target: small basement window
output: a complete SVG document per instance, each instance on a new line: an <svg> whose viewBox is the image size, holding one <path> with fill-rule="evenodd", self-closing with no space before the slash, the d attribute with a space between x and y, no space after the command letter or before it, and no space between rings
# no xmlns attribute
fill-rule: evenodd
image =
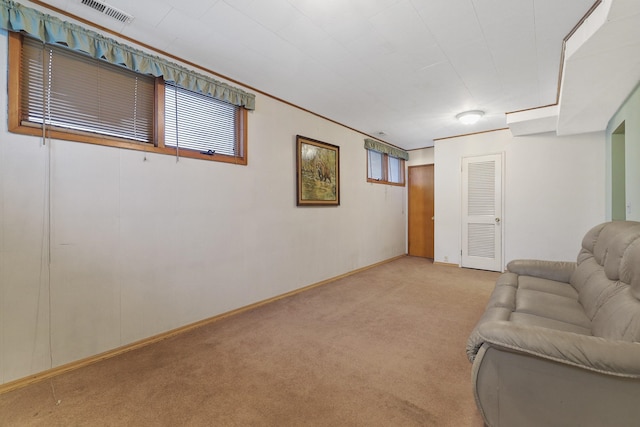
<svg viewBox="0 0 640 427"><path fill-rule="evenodd" d="M405 186L404 170L405 160L380 152L371 149L367 149L367 182Z"/></svg>
<svg viewBox="0 0 640 427"><path fill-rule="evenodd" d="M238 135L240 128L238 119L240 107L220 101L211 97L182 88L174 84L165 83L165 134L164 144L168 147L175 147L180 150L192 150L205 154L212 155L216 154L234 157L242 157L242 147L239 143Z"/></svg>
<svg viewBox="0 0 640 427"><path fill-rule="evenodd" d="M246 108L222 101L210 96L191 91L159 78L135 72L62 46L47 44L15 32L9 32L9 130L15 133L95 144L246 165L247 161Z"/></svg>

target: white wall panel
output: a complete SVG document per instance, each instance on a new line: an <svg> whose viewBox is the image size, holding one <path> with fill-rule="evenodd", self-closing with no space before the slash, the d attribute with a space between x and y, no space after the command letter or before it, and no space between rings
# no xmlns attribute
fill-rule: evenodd
<svg viewBox="0 0 640 427"><path fill-rule="evenodd" d="M0 381L6 382L93 355L352 271L405 253L405 188L367 183L363 135L259 94L255 111L248 114L249 165L242 166L175 157L65 141L50 141L43 147L39 138L16 135L0 128L0 238ZM337 207L296 207L295 152L296 133L340 146L341 205ZM0 69L6 69L6 35L0 35ZM6 118L6 89L0 92L0 110ZM47 209L49 187L52 207L50 218ZM6 74L1 74L0 86L6 88ZM51 322L51 353L49 349L49 314ZM49 313L49 287L51 291L51 309ZM52 261L49 276L49 249Z"/></svg>
<svg viewBox="0 0 640 427"><path fill-rule="evenodd" d="M60 141L50 141L47 146L51 157L50 183L51 187L51 314L53 363L58 364L93 355L118 346L120 342L119 306L120 288L118 280L119 186L119 158L117 150L106 147Z"/></svg>
<svg viewBox="0 0 640 427"><path fill-rule="evenodd" d="M505 169L503 198L505 208L503 216L504 250L505 263L516 258L532 258L562 260L575 260L584 234L591 227L605 220L605 170L604 133L598 133L559 138L553 134L543 134L531 137L513 137L508 130L504 130L437 141L435 147L435 173L436 249L435 260L443 263L446 256L451 263L459 263L461 243L461 180L460 163L462 157L503 152Z"/></svg>
<svg viewBox="0 0 640 427"><path fill-rule="evenodd" d="M547 134L514 138L507 148L506 161L505 251L508 255L506 261L516 258L531 258L575 261L584 235L592 227L606 219L605 198L605 143L604 132L589 134L564 137Z"/></svg>
<svg viewBox="0 0 640 427"><path fill-rule="evenodd" d="M434 148L432 147L422 149L418 150L413 150L409 152L409 159L406 163L407 166L412 166L428 164L434 164Z"/></svg>
<svg viewBox="0 0 640 427"><path fill-rule="evenodd" d="M0 354L1 378L5 381L27 375L30 369L41 370L49 366L48 339L49 324L48 303L48 212L46 174L47 163L46 150L39 141L22 138L10 142L2 138L0 145L0 187L1 207L0 222ZM0 99L5 98L4 94L0 93Z"/></svg>

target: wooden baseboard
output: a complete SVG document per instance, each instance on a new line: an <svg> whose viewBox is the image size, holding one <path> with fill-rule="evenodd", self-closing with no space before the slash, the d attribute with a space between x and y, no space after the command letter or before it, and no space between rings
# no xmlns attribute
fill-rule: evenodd
<svg viewBox="0 0 640 427"><path fill-rule="evenodd" d="M72 362L15 380L0 385L0 394L1 394L75 370L149 345L215 322L225 318L245 312L281 299L295 295L358 273L402 258L407 255L401 255L357 269L341 275L330 278L274 297L245 306L193 323L156 335L92 356Z"/></svg>
<svg viewBox="0 0 640 427"><path fill-rule="evenodd" d="M458 264L450 263L440 262L434 261L434 265L444 266L453 267L459 267L459 265Z"/></svg>

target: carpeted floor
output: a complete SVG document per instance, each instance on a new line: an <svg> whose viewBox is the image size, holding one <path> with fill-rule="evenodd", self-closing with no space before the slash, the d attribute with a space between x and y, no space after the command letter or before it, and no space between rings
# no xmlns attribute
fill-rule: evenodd
<svg viewBox="0 0 640 427"><path fill-rule="evenodd" d="M470 384L470 365L465 356L466 339L481 314L498 273L434 265L427 259L404 257L397 260L310 290L210 324L152 345L19 389L0 395L0 426L396 426L483 426L475 405Z"/></svg>

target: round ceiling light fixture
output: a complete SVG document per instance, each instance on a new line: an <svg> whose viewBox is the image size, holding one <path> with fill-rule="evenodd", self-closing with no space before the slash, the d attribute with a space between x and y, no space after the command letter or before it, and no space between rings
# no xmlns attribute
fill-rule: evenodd
<svg viewBox="0 0 640 427"><path fill-rule="evenodd" d="M473 124L477 122L484 114L484 112L479 110L470 110L472 111L467 111L457 114L456 117L458 120L464 124Z"/></svg>

